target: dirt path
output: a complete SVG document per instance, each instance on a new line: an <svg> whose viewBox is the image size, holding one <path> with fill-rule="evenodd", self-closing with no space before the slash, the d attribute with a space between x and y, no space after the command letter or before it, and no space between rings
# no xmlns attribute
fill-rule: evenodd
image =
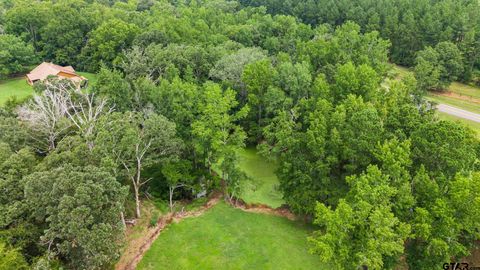
<svg viewBox="0 0 480 270"><path fill-rule="evenodd" d="M201 216L203 214L218 203L223 197L221 193L217 192L212 195L205 205L196 210L184 212L180 212L163 216L158 221L156 227L149 229L145 236L140 239L140 241L136 241L130 249L134 250L133 254L128 254L116 264L115 269L118 270L134 270L143 257L146 252L164 229L170 224L174 222L176 223L185 218ZM272 208L266 205L256 204L247 204L240 200L230 203L231 206L242 210L246 212L259 213L284 217L290 220L296 220L296 216L286 207Z"/></svg>

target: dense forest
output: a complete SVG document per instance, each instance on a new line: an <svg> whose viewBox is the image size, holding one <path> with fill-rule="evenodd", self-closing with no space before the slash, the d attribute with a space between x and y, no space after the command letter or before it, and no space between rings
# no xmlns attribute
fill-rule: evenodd
<svg viewBox="0 0 480 270"><path fill-rule="evenodd" d="M434 106L422 98L426 90L441 90L454 80L477 81L480 62L480 5L478 1L429 0L335 1L232 1L220 0L190 1L142 0L137 1L83 0L40 1L8 0L0 4L0 78L27 72L28 67L43 60L99 74L98 80L85 91L79 91L67 81L51 78L35 86L36 96L25 100L10 99L0 111L0 263L8 269L109 269L118 258L126 219L142 216L142 200L148 196L170 201L193 198L204 191L223 190L227 201L239 196L248 177L237 167L237 150L249 145L256 146L267 157L276 159L279 165L277 173L284 198L291 210L312 220L317 229L309 239L312 252L335 269L393 269L402 259L412 269L437 269L439 264L469 255L480 235L480 142L472 130L461 124L437 119ZM385 85L385 79L392 74L390 61L415 67L415 75Z"/></svg>
<svg viewBox="0 0 480 270"><path fill-rule="evenodd" d="M477 0L470 0L360 0L356 1L346 0L335 1L331 0L284 1L276 0L240 0L242 4L250 6L266 6L269 13L290 15L294 16L303 22L312 25L328 24L333 25L340 25L348 21L353 21L360 25L363 32L378 31L382 37L391 41L392 47L389 56L390 60L398 64L409 66L415 65L417 53L429 46L434 48L438 43L448 41L454 43L463 55L463 72L459 79L466 81L474 80L479 81L478 69L480 65L480 13Z"/></svg>

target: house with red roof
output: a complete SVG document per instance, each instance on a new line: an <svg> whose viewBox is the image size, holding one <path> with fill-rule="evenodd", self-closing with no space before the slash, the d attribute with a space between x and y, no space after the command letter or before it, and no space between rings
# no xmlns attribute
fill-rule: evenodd
<svg viewBox="0 0 480 270"><path fill-rule="evenodd" d="M35 82L42 81L50 76L56 76L60 79L69 79L78 87L84 86L87 80L86 78L76 73L72 66L68 66L64 67L52 63L46 62L40 63L40 65L33 69L30 73L26 75L27 81L32 86Z"/></svg>

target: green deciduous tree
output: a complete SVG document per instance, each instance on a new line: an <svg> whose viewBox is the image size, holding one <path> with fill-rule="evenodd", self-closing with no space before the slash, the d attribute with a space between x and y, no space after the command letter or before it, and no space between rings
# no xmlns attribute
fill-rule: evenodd
<svg viewBox="0 0 480 270"><path fill-rule="evenodd" d="M245 66L256 61L266 58L266 53L259 48L241 48L237 52L223 57L218 61L210 72L210 77L223 81L228 83L228 85L237 89L244 89L244 85L242 81L242 76Z"/></svg>
<svg viewBox="0 0 480 270"><path fill-rule="evenodd" d="M264 119L267 114L265 106L267 104L265 96L269 88L272 86L275 75L275 70L272 65L270 60L266 59L247 65L243 71L242 80L246 87L248 94L248 104L251 109L249 116L249 123L248 121L250 135L257 141L261 139L261 130L264 126Z"/></svg>
<svg viewBox="0 0 480 270"><path fill-rule="evenodd" d="M441 42L434 48L428 47L424 50L419 52L416 59L415 76L421 89L432 90L445 90L450 84L452 82L458 79L463 69L462 58L462 54L455 44L448 42Z"/></svg>
<svg viewBox="0 0 480 270"><path fill-rule="evenodd" d="M10 75L23 72L27 70L29 65L34 64L37 60L32 46L25 43L19 38L15 36L11 35L6 35L0 34L0 78L4 79L6 76Z"/></svg>
<svg viewBox="0 0 480 270"><path fill-rule="evenodd" d="M191 169L191 164L187 161L173 161L165 164L162 168L162 173L166 179L169 189L169 202L170 210L172 213L174 205L173 198L175 190L178 188L192 186L194 178L190 173Z"/></svg>
<svg viewBox="0 0 480 270"><path fill-rule="evenodd" d="M101 269L112 264L119 256L118 249L122 235L123 227L120 216L126 196L126 191L110 174L99 168L89 166L82 168L77 168L69 166L47 171L35 172L25 178L25 202L31 210L32 218L44 224L45 228L41 240L49 252L65 258L72 269Z"/></svg>
<svg viewBox="0 0 480 270"><path fill-rule="evenodd" d="M10 248L3 242L0 242L0 269L5 270L24 270L29 269L27 262L25 260L22 255L18 250Z"/></svg>
<svg viewBox="0 0 480 270"><path fill-rule="evenodd" d="M479 146L479 142L475 137L473 131L460 124L449 121L440 121L436 122L429 122L422 125L412 134L412 151L414 164L417 164L417 166L424 165L428 172L435 176L443 175L450 178L459 172L468 172L475 169Z"/></svg>
<svg viewBox="0 0 480 270"><path fill-rule="evenodd" d="M95 19L90 12L90 8L86 2L82 1L64 1L53 3L50 7L49 17L45 26L41 28L40 33L42 40L42 53L45 58L53 61L57 64L64 65L74 65L79 62L81 54L79 53L86 44L87 39L84 39L87 35L96 25Z"/></svg>
<svg viewBox="0 0 480 270"><path fill-rule="evenodd" d="M131 86L128 81L124 79L123 75L120 71L116 70L111 70L105 67L102 67L98 75L97 81L93 88L93 92L100 96L107 97L110 103L110 104L114 106L116 111L122 112L127 110L133 107L133 94L131 88Z"/></svg>
<svg viewBox="0 0 480 270"><path fill-rule="evenodd" d="M33 151L28 148L24 148L15 153L10 151L10 155L0 165L0 189L3 191L0 194L0 211L3 213L0 217L0 228L6 228L17 223L21 223L22 217L25 213L26 209L21 203L24 198L24 183L22 182L22 178L27 176L33 172L38 161ZM8 149L4 149L3 155L5 156L9 153Z"/></svg>
<svg viewBox="0 0 480 270"><path fill-rule="evenodd" d="M199 106L199 117L192 124L192 132L195 136L195 145L197 152L203 156L205 167L211 171L213 165L218 161L223 159L227 156L243 147L246 136L242 128L238 125L238 121L247 116L249 108L245 106L234 111L238 107L238 102L235 98L235 93L232 89L222 90L219 84L207 83L204 87L203 98ZM225 169L221 173L226 174Z"/></svg>
<svg viewBox="0 0 480 270"><path fill-rule="evenodd" d="M404 249L404 240L408 237L410 230L409 225L402 222L392 212L393 198L398 191L389 185L390 179L374 166L368 168L366 173L359 176L353 176L346 179L351 188L345 199L341 199L335 210L330 209L321 203L317 204L315 223L321 226L324 230L316 233L310 240L313 245L312 251L320 255L321 260L331 264L337 269L359 269L363 266L373 269L393 269Z"/></svg>
<svg viewBox="0 0 480 270"><path fill-rule="evenodd" d="M337 102L344 100L347 96L352 94L355 95L360 96L366 101L374 99L378 89L380 86L380 79L374 69L366 65L354 66L350 61L348 63L339 67L338 68L334 77L335 82L332 93L334 95Z"/></svg>
<svg viewBox="0 0 480 270"><path fill-rule="evenodd" d="M448 261L452 258L459 259L470 254L475 241L479 237L478 228L480 221L480 202L478 198L480 176L476 173L468 176L457 175L452 181L444 182L437 178L430 177L424 169L420 168L412 183L414 194L417 204L413 214L412 225L413 239L407 242L407 261L410 268L425 270L438 266L438 261Z"/></svg>
<svg viewBox="0 0 480 270"><path fill-rule="evenodd" d="M87 62L84 64L87 70L96 71L98 70L102 62L108 65L116 64L120 64L120 53L131 45L135 36L139 29L136 25L127 23L121 20L113 19L103 23L97 28L90 33L90 37L87 44L84 48L82 53L86 56Z"/></svg>
<svg viewBox="0 0 480 270"><path fill-rule="evenodd" d="M41 32L42 28L47 24L51 13L50 14L51 3L49 2L16 1L13 7L6 12L5 17L5 21L6 31L21 37L25 41L31 44L37 52L41 49L41 39L42 41Z"/></svg>
<svg viewBox="0 0 480 270"><path fill-rule="evenodd" d="M140 188L151 179L142 178L142 172L143 168L159 163L163 160L175 157L180 152L181 146L181 142L176 136L175 124L169 121L161 115L153 114L145 116L140 113L132 112L114 113L110 116L104 118L102 128L99 132L95 144L103 146L101 152L114 161L118 166L126 180L131 183L133 190L136 206L135 213L137 218L141 217L140 198Z"/></svg>

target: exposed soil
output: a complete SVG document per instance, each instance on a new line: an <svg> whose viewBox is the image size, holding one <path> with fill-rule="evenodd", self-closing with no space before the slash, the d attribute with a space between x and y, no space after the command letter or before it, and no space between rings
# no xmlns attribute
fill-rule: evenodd
<svg viewBox="0 0 480 270"><path fill-rule="evenodd" d="M122 259L116 264L115 269L118 270L134 270L143 257L146 252L164 229L170 224L174 222L176 223L185 218L202 216L201 215L218 203L223 196L221 192L214 192L203 206L198 209L191 211L172 213L160 217L155 227L149 229L143 238L138 239L133 243L129 243L130 245L129 249L132 250L129 254L124 255ZM290 220L297 220L296 216L285 206L274 209L266 205L258 204L246 204L243 200L235 199L229 203L234 207L247 212L260 213L284 217Z"/></svg>
<svg viewBox="0 0 480 270"><path fill-rule="evenodd" d="M248 212L267 214L277 216L284 217L290 220L296 220L297 216L291 212L289 208L285 205L282 206L277 208L271 208L270 206L262 204L248 204L243 201L244 200L238 199L234 199L230 204L234 207L242 210Z"/></svg>
<svg viewBox="0 0 480 270"><path fill-rule="evenodd" d="M477 247L479 247L471 251L471 255L461 260L463 262L469 263L469 266L472 267L480 267L480 245L480 241L476 241Z"/></svg>

